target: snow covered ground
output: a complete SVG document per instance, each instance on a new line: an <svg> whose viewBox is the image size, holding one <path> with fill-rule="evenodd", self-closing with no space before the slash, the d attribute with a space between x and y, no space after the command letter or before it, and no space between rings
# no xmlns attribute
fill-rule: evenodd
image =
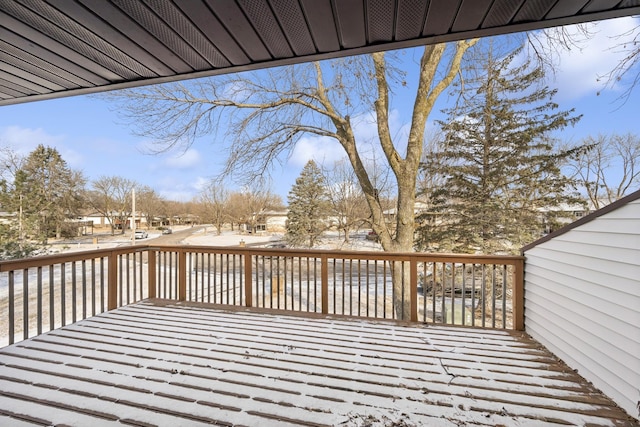
<svg viewBox="0 0 640 427"><path fill-rule="evenodd" d="M214 227L207 225L195 227L193 233L175 244L210 246L238 246L243 242L248 246L258 246L284 243L284 233L247 234L236 231L224 230L219 236ZM52 243L50 253L63 253L101 249L106 249L131 244L131 238L126 235L117 234L113 236L107 233L90 235L77 239L72 239ZM330 230L323 235L315 249L340 250L362 250L371 251L382 250L381 245L374 241L366 239L367 231L361 231L352 233L347 244L343 235ZM164 237L159 230L148 230L149 237L135 242L141 244L152 244L157 237ZM177 226L173 228L174 232L185 231L193 228L189 226Z"/></svg>
<svg viewBox="0 0 640 427"><path fill-rule="evenodd" d="M124 307L45 334L0 350L0 425L24 425L37 419L39 425L92 426L122 424L133 425L192 426L196 425L394 427L440 426L615 426L636 426L626 413L528 336L504 331L325 318L308 318L252 312L248 310L219 310L195 304L147 302Z"/></svg>
<svg viewBox="0 0 640 427"><path fill-rule="evenodd" d="M219 236L212 227L205 227L205 229L185 239L184 243L192 245L229 246L238 246L243 240L246 245L267 245L271 243L284 243L284 234L241 234L237 232L225 231ZM369 251L382 250L381 245L371 240L366 239L367 232L359 232L353 233L350 237L349 243L345 243L343 235L333 231L329 231L324 234L314 249L339 250L364 250Z"/></svg>
<svg viewBox="0 0 640 427"><path fill-rule="evenodd" d="M219 236L213 227L205 227L184 240L185 244L193 245L214 246L239 246L243 240L246 245L267 244L270 242L277 242L282 240L283 235L275 235L267 234L261 235L243 234L233 231L224 231Z"/></svg>

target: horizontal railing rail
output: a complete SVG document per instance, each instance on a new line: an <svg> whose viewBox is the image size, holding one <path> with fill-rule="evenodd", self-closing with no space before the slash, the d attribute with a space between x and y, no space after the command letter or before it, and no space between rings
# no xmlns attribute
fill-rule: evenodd
<svg viewBox="0 0 640 427"><path fill-rule="evenodd" d="M0 345L11 344L18 340L25 339L42 333L148 297L148 274L146 266L147 248L134 246L129 247L69 253L0 262Z"/></svg>
<svg viewBox="0 0 640 427"><path fill-rule="evenodd" d="M185 246L130 246L124 247L0 262L0 332L6 334L5 343L12 343L73 322L147 298L158 298L299 312L470 326L521 330L524 326L523 309L523 257L411 253L305 250L233 247Z"/></svg>

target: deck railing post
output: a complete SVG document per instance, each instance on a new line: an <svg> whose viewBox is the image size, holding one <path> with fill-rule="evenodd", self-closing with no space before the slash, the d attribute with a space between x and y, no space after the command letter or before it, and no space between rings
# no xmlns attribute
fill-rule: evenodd
<svg viewBox="0 0 640 427"><path fill-rule="evenodd" d="M118 254L112 251L107 255L108 261L108 272L107 295L107 309L112 310L116 309L118 304L117 305L118 297L117 299L118 277Z"/></svg>
<svg viewBox="0 0 640 427"><path fill-rule="evenodd" d="M183 249L178 252L178 300L182 301L186 301L187 297L187 274L186 257L186 253Z"/></svg>
<svg viewBox="0 0 640 427"><path fill-rule="evenodd" d="M321 255L321 288L322 310L322 314L329 314L329 304L328 281L329 283L328 276L328 259L326 255Z"/></svg>
<svg viewBox="0 0 640 427"><path fill-rule="evenodd" d="M9 311L8 315L9 319L8 326L8 332L9 344L14 344L15 334L15 324L14 326L15 319L15 286L14 282L15 278L15 272L11 269L8 273L8 311Z"/></svg>
<svg viewBox="0 0 640 427"><path fill-rule="evenodd" d="M415 258L411 258L409 262L410 262L410 311L411 309L410 318L413 323L418 321L418 304L417 286L418 278L417 265L417 261Z"/></svg>
<svg viewBox="0 0 640 427"><path fill-rule="evenodd" d="M245 302L245 307L252 307L252 255L248 252L243 253L244 265L244 272Z"/></svg>
<svg viewBox="0 0 640 427"><path fill-rule="evenodd" d="M157 272L156 256L157 250L149 248L147 251L148 263L148 275L147 279L148 287L148 298L157 298L156 282Z"/></svg>
<svg viewBox="0 0 640 427"><path fill-rule="evenodd" d="M524 317L524 260L520 259L515 261L513 276L512 304L513 328L515 330L525 330Z"/></svg>
<svg viewBox="0 0 640 427"><path fill-rule="evenodd" d="M23 269L23 338L24 340L28 339L29 335L29 279L29 269Z"/></svg>

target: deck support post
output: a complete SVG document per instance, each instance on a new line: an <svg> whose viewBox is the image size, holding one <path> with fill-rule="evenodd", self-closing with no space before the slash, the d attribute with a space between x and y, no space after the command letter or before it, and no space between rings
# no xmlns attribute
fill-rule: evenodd
<svg viewBox="0 0 640 427"><path fill-rule="evenodd" d="M324 314L329 314L329 307L328 284L328 259L326 255L321 255L321 290L322 312Z"/></svg>
<svg viewBox="0 0 640 427"><path fill-rule="evenodd" d="M107 308L109 311L117 308L118 280L118 255L115 251L111 251L108 256L108 277Z"/></svg>
<svg viewBox="0 0 640 427"><path fill-rule="evenodd" d="M178 301L186 301L187 297L187 276L186 253L183 249L178 252Z"/></svg>
<svg viewBox="0 0 640 427"><path fill-rule="evenodd" d="M13 270L8 272L8 334L9 344L14 344L15 326L14 327L15 317L15 286L14 282L15 278L15 273Z"/></svg>
<svg viewBox="0 0 640 427"><path fill-rule="evenodd" d="M417 266L417 262L415 258L411 258L409 262L410 262L410 309L410 322L418 322L418 302L417 287L418 277Z"/></svg>
<svg viewBox="0 0 640 427"><path fill-rule="evenodd" d="M524 259L515 260L513 278L512 303L512 314L513 318L512 323L513 330L521 331L525 329L524 314Z"/></svg>
<svg viewBox="0 0 640 427"><path fill-rule="evenodd" d="M148 287L148 298L157 298L156 279L156 271L157 267L156 258L156 250L150 248L147 250L148 264L148 275L147 279Z"/></svg>
<svg viewBox="0 0 640 427"><path fill-rule="evenodd" d="M244 279L245 301L245 307L252 307L253 303L252 298L252 255L248 252L243 253L244 267Z"/></svg>

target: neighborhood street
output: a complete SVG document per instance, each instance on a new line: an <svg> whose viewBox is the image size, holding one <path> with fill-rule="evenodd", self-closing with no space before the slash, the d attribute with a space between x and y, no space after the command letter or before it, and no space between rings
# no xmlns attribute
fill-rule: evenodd
<svg viewBox="0 0 640 427"><path fill-rule="evenodd" d="M171 234L162 234L158 235L154 234L150 234L150 237L146 239L141 239L137 241L137 243L144 244L173 245L183 244L183 241L192 235L200 232L206 227L200 226L195 226L182 229L174 229Z"/></svg>

